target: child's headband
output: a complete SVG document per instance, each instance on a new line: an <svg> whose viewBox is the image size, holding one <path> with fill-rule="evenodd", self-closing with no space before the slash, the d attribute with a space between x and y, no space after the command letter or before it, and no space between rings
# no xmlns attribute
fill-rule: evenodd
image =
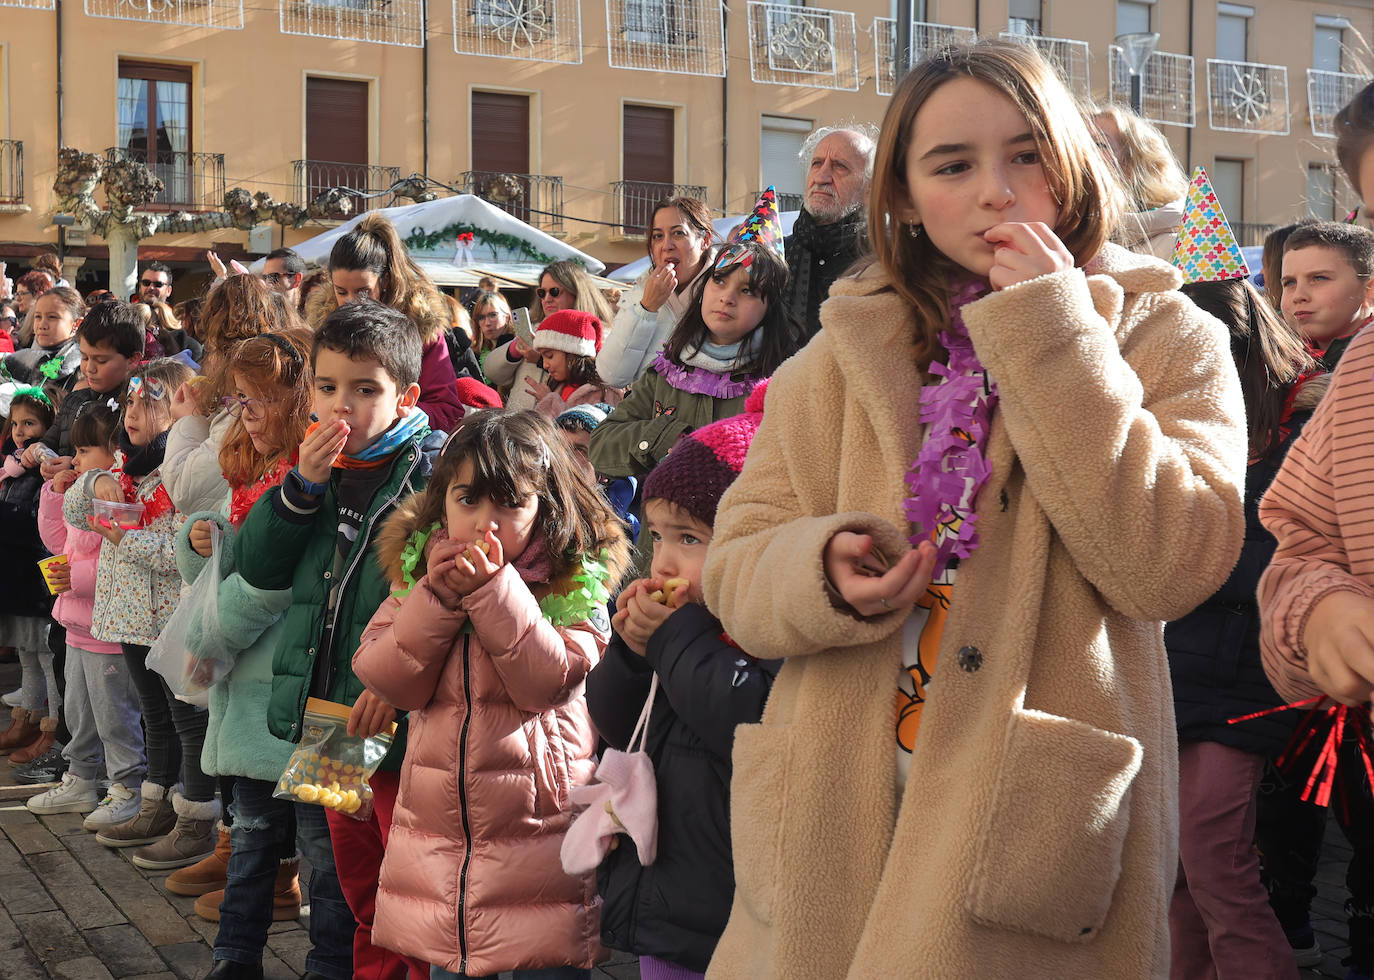
<svg viewBox="0 0 1374 980"><path fill-rule="evenodd" d="M542 437L536 436L540 450L540 468L547 471L551 465L550 451ZM460 423L447 437L440 450L439 457L444 457L453 441L463 427Z"/></svg>
<svg viewBox="0 0 1374 980"><path fill-rule="evenodd" d="M304 366L304 359L300 351L285 338L275 333L267 332L259 335L279 347L299 366Z"/></svg>
<svg viewBox="0 0 1374 980"><path fill-rule="evenodd" d="M161 401L167 396L167 386L159 379L134 376L129 379L128 395L141 395L146 398Z"/></svg>
<svg viewBox="0 0 1374 980"><path fill-rule="evenodd" d="M721 250L717 259L714 271L718 273L733 265L737 265L742 269L748 270L755 258L756 252L743 243L736 243L727 246Z"/></svg>
<svg viewBox="0 0 1374 980"><path fill-rule="evenodd" d="M39 387L33 386L18 389L14 392L12 399L23 397L29 397L39 401L44 404L50 409L54 409L54 404L50 396Z"/></svg>

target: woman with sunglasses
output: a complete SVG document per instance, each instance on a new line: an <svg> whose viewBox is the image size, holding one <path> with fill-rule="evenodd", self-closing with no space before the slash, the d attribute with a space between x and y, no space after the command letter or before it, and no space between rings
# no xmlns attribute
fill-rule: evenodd
<svg viewBox="0 0 1374 980"><path fill-rule="evenodd" d="M537 302L531 309L531 319L536 325L553 312L574 309L594 314L603 324L612 323L616 313L602 295L591 277L581 265L571 260L560 260L550 264L542 270L535 294ZM517 337L497 348L482 362L489 384L497 388L507 400L506 407L512 409L533 409L537 401L526 383L527 379L543 384L547 384L547 374L542 370L540 353Z"/></svg>

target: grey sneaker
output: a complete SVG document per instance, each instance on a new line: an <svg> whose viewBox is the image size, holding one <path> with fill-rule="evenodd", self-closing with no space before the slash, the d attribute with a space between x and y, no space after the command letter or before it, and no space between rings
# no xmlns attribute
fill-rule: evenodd
<svg viewBox="0 0 1374 980"><path fill-rule="evenodd" d="M97 785L94 780L84 779L68 772L63 775L61 784L27 800L25 806L32 813L43 815L62 813L89 813L98 807Z"/></svg>
<svg viewBox="0 0 1374 980"><path fill-rule="evenodd" d="M97 833L97 842L110 847L125 847L146 845L161 839L175 827L176 817L172 804L172 789L146 781L142 784L140 809L132 818L120 824L107 827Z"/></svg>
<svg viewBox="0 0 1374 980"><path fill-rule="evenodd" d="M23 694L22 689L16 689L15 691L9 692L0 697L0 703L11 708L20 706L22 703L22 698Z"/></svg>
<svg viewBox="0 0 1374 980"><path fill-rule="evenodd" d="M91 832L100 832L133 819L141 809L142 801L141 796L128 789L122 782L113 782L109 787L99 806L84 819L82 828Z"/></svg>
<svg viewBox="0 0 1374 980"><path fill-rule="evenodd" d="M163 870L179 868L194 864L214 853L218 840L217 825L221 815L219 800L213 799L203 802L186 801L178 792L172 797L176 816L175 826L164 838L132 852L131 861L137 867L149 870Z"/></svg>

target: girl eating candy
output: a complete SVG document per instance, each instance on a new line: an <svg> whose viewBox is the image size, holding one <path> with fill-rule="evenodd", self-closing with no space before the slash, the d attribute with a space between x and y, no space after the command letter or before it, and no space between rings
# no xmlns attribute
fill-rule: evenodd
<svg viewBox="0 0 1374 980"><path fill-rule="evenodd" d="M737 892L709 977L1020 975L1153 978L1168 973L1168 905L1177 867L1177 758L1160 621L1187 613L1226 579L1241 546L1246 447L1243 405L1224 329L1176 291L1181 277L1170 264L1108 244L1123 196L1062 81L1031 47L983 41L923 60L902 80L883 121L868 209L872 261L832 288L819 335L775 376L743 473L722 498L703 575L704 598L732 638L757 658L785 658L760 724L735 729L731 810Z"/></svg>

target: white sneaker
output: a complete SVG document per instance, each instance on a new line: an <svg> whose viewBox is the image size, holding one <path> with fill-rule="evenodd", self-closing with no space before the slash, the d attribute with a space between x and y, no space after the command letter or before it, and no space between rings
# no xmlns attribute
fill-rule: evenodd
<svg viewBox="0 0 1374 980"><path fill-rule="evenodd" d="M0 696L0 701L6 706L13 708L22 705L23 695L22 689L17 689Z"/></svg>
<svg viewBox="0 0 1374 980"><path fill-rule="evenodd" d="M98 832L131 819L138 813L141 805L141 795L130 790L121 782L113 782L109 786L106 794L98 807L85 818L82 828L91 832Z"/></svg>
<svg viewBox="0 0 1374 980"><path fill-rule="evenodd" d="M32 813L43 815L72 812L77 813L89 813L96 809L99 802L97 794L97 785L94 780L83 779L69 772L63 774L61 784L27 800L25 806Z"/></svg>

